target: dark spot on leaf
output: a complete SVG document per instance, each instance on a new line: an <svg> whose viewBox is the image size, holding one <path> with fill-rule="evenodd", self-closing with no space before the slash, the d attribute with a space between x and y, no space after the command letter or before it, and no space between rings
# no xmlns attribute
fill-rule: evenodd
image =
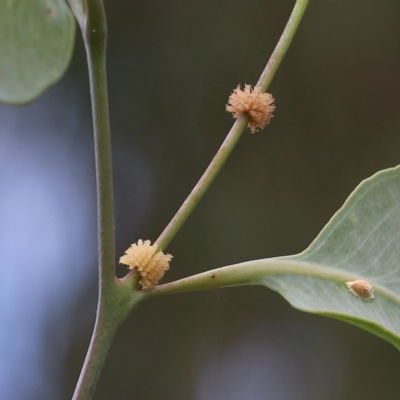
<svg viewBox="0 0 400 400"><path fill-rule="evenodd" d="M211 278L215 278L216 275L213 273L211 276Z"/></svg>
<svg viewBox="0 0 400 400"><path fill-rule="evenodd" d="M47 18L50 19L54 16L55 12L55 8L51 4L47 4L45 7L45 13Z"/></svg>

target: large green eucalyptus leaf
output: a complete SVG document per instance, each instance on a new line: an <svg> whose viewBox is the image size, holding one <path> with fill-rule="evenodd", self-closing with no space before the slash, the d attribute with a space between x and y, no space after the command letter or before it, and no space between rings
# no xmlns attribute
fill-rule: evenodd
<svg viewBox="0 0 400 400"><path fill-rule="evenodd" d="M36 98L47 88L59 80L64 73L70 61L74 43L75 24L72 13L64 0L0 0L0 102L15 105L24 104Z"/></svg>
<svg viewBox="0 0 400 400"><path fill-rule="evenodd" d="M293 272L272 275L262 278L262 282L282 294L293 306L302 310L335 317L354 324L388 340L400 349L400 167L379 172L359 185L310 246L302 254L278 259L293 268ZM374 299L366 301L352 294L344 283L358 279L367 281L372 285L375 295Z"/></svg>
<svg viewBox="0 0 400 400"><path fill-rule="evenodd" d="M337 318L361 327L389 341L400 350L400 167L382 171L362 182L350 196L343 206L333 217L305 252L293 256L251 261L210 271L157 287L148 296L191 290L214 288L232 285L261 284L269 287L278 292L295 307L301 310ZM372 285L374 293L374 299L365 300L352 294L345 282L363 280Z"/></svg>

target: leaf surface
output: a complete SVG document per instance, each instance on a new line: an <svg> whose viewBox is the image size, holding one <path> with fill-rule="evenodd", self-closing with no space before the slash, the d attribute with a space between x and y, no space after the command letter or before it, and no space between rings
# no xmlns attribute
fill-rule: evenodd
<svg viewBox="0 0 400 400"><path fill-rule="evenodd" d="M382 171L362 182L350 196L342 207L333 217L309 247L303 252L297 255L266 260L267 263L282 265L282 274L278 273L279 269L258 278L257 281L279 292L295 307L301 310L325 315L337 318L361 327L389 341L400 349L400 167ZM367 301L352 294L345 283L360 279L372 284L375 298Z"/></svg>
<svg viewBox="0 0 400 400"><path fill-rule="evenodd" d="M64 73L70 61L74 43L75 24L72 13L64 0L0 0L0 102L13 105L19 105L32 101L51 85L58 81Z"/></svg>

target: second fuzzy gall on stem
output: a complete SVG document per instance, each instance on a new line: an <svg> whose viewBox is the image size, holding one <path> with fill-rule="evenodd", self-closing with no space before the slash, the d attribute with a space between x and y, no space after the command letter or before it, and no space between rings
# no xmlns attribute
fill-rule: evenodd
<svg viewBox="0 0 400 400"><path fill-rule="evenodd" d="M244 90L240 90L240 85L236 88L230 96L226 108L227 111L233 113L233 118L238 118L243 114L247 114L249 118L248 125L253 134L258 128L263 128L270 122L275 106L273 105L274 99L270 93L262 93L257 86L252 89L251 85L246 84Z"/></svg>
<svg viewBox="0 0 400 400"><path fill-rule="evenodd" d="M154 287L159 281L169 267L169 263L172 258L172 255L163 253L162 251L158 251L157 243L151 244L150 240L142 241L144 240L139 240L138 242L131 245L126 251L124 256L120 257L120 263L127 265L131 270L137 268L141 277L140 282L145 289L153 289Z"/></svg>

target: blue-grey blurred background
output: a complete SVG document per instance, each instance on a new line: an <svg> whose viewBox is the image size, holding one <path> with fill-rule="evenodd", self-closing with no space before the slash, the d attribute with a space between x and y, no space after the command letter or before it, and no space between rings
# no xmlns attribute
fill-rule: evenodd
<svg viewBox="0 0 400 400"><path fill-rule="evenodd" d="M254 135L246 132L212 187L167 250L175 256L165 282L205 270L252 259L293 254L304 250L360 181L379 170L400 164L400 2L396 0L312 0L296 37L271 86L277 108L270 127ZM79 34L72 63L65 77L36 102L21 108L0 106L0 400L62 400L71 398L89 343L97 302L96 221L93 147L87 71L82 43ZM255 84L288 19L295 0L134 1L130 0L105 0L109 26L108 68L115 185L117 258L138 238L155 240L206 168L231 126L233 118L223 110L230 92L240 83ZM93 399L98 400L293 400L400 399L400 356L393 346L366 332L342 322L293 310L279 295L261 286L177 295L152 300L135 310L117 335Z"/></svg>

